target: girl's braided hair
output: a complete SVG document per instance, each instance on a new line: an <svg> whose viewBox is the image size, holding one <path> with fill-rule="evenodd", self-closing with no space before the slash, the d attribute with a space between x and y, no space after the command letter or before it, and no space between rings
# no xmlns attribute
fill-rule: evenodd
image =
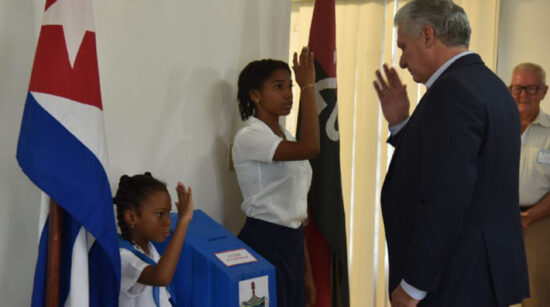
<svg viewBox="0 0 550 307"><path fill-rule="evenodd" d="M151 172L145 172L147 173L132 176L124 175L120 177L119 186L113 201L116 206L117 212L117 223L120 229L122 238L128 241L131 241L131 231L129 226L124 219L123 215L125 210L134 210L139 216L141 203L147 199L151 192L158 191L167 191L166 184L152 177Z"/></svg>

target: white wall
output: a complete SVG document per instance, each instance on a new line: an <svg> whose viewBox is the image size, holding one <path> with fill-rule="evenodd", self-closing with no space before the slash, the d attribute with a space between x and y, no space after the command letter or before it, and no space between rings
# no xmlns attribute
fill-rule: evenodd
<svg viewBox="0 0 550 307"><path fill-rule="evenodd" d="M234 173L228 170L228 146L240 124L236 99L237 76L244 65L254 59L270 57L284 60L288 57L290 2L278 0L168 0L158 1L136 0L95 0L96 37L110 168L108 173L114 193L120 175L148 171L167 182L171 191L178 179L193 187L195 205L236 233L244 222L240 207L241 197ZM44 4L44 0L1 0L0 5L0 145L0 265L0 284L1 306L29 306L36 255L39 192L19 169L15 157L18 134Z"/></svg>
<svg viewBox="0 0 550 307"><path fill-rule="evenodd" d="M37 36L37 21L34 17L35 13L35 6L32 1L4 0L0 2L0 210L0 293L2 306L25 306L30 305L30 295L32 288L38 236L38 224L39 193L21 171L17 164L15 156L19 127L26 95Z"/></svg>
<svg viewBox="0 0 550 307"><path fill-rule="evenodd" d="M550 82L550 0L501 0L501 11L499 35L498 58L497 73L508 85L510 81L513 67L522 62L533 62L542 66L545 70L547 74L547 83ZM545 112L550 113L550 94L545 99L541 104L542 108Z"/></svg>

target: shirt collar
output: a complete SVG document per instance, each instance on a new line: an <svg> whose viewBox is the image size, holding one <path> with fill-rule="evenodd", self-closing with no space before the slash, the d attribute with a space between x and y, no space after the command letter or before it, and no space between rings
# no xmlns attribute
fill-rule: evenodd
<svg viewBox="0 0 550 307"><path fill-rule="evenodd" d="M454 56L448 60L436 70L436 71L428 80L425 84L427 88L430 88L431 86L447 68L453 63L460 58L467 55L474 53L475 52L469 51L464 51Z"/></svg>
<svg viewBox="0 0 550 307"><path fill-rule="evenodd" d="M533 124L537 124L542 126L546 128L549 128L550 126L550 115L549 115L545 113L541 110L539 110L539 112L537 116L533 122L531 123Z"/></svg>
<svg viewBox="0 0 550 307"><path fill-rule="evenodd" d="M271 132L279 138L288 140L292 138L292 136L279 122L279 127L285 136L285 138L281 138L279 135L275 134L272 130L265 122L258 118L253 115L252 115L246 120L248 121L248 125L259 127L261 127L267 131Z"/></svg>
<svg viewBox="0 0 550 307"><path fill-rule="evenodd" d="M262 127L262 129L266 129L267 130L272 131L271 129L265 122L258 118L253 115L252 115L248 117L249 125L257 126L258 127Z"/></svg>

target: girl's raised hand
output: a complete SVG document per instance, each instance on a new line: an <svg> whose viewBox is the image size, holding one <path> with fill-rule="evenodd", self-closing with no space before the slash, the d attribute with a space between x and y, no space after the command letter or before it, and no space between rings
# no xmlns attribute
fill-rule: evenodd
<svg viewBox="0 0 550 307"><path fill-rule="evenodd" d="M192 191L190 186L186 188L181 182L178 182L176 189L178 197L178 201L175 203L178 211L179 220L186 222L190 222L192 218L193 214L194 205L192 195Z"/></svg>
<svg viewBox="0 0 550 307"><path fill-rule="evenodd" d="M315 76L314 55L312 51L307 47L303 47L298 60L298 54L295 52L293 56L293 69L295 74L295 78L298 85L302 88L307 85L315 83Z"/></svg>
<svg viewBox="0 0 550 307"><path fill-rule="evenodd" d="M170 284L174 275L180 256L186 233L193 214L193 205L192 192L190 187L186 188L181 182L178 182L176 189L178 200L175 204L177 208L179 219L172 235L157 265L149 265L144 268L139 277L138 281L143 284L157 286L166 286Z"/></svg>

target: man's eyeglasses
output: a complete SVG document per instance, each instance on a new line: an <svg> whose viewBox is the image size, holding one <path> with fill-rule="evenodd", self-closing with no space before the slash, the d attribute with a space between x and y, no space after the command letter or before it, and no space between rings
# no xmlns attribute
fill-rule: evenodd
<svg viewBox="0 0 550 307"><path fill-rule="evenodd" d="M517 95L521 95L521 93L524 89L528 96L529 95L536 95L541 87L542 86L516 86L511 85L509 88L512 94Z"/></svg>

